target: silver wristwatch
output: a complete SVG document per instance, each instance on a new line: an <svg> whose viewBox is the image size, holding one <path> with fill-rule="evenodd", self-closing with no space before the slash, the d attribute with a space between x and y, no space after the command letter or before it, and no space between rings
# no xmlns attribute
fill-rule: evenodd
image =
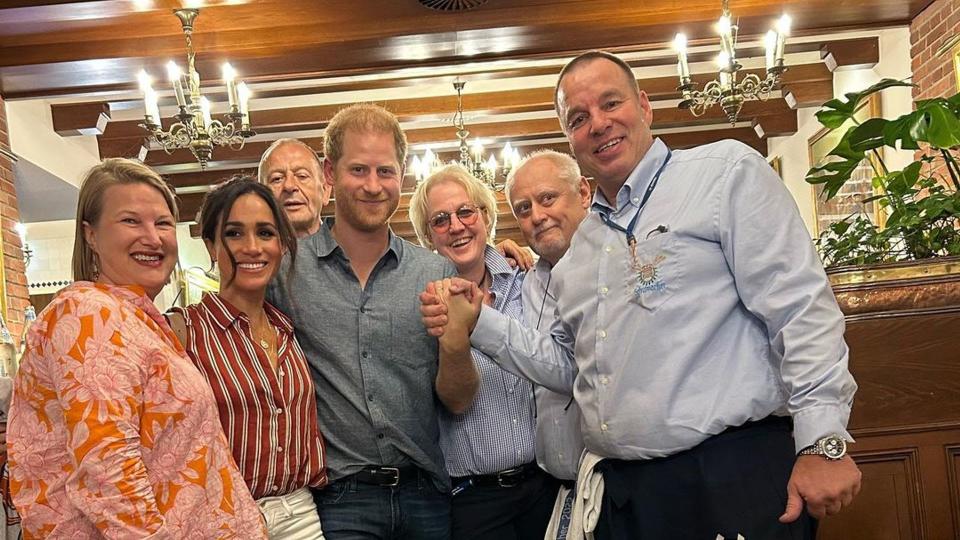
<svg viewBox="0 0 960 540"><path fill-rule="evenodd" d="M845 456L847 452L847 445L845 440L840 436L836 434L830 434L818 440L812 445L801 450L797 455L820 455L830 460L838 460Z"/></svg>

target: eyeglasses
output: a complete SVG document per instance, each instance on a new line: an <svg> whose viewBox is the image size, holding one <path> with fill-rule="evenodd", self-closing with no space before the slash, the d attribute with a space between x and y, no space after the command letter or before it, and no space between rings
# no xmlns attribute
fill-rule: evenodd
<svg viewBox="0 0 960 540"><path fill-rule="evenodd" d="M470 204L466 204L457 209L454 214L463 226L468 226L473 225L476 221L479 215L479 211L484 209L484 207ZM445 233L451 225L452 215L446 212L440 212L428 219L428 223L433 230L438 233Z"/></svg>

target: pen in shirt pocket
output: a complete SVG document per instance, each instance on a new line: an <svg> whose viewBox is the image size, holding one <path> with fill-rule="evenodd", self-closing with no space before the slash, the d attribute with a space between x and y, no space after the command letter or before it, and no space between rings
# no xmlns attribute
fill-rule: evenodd
<svg viewBox="0 0 960 540"><path fill-rule="evenodd" d="M649 239L656 234L661 234L669 232L669 226L661 224L656 227L648 232L645 239Z"/></svg>

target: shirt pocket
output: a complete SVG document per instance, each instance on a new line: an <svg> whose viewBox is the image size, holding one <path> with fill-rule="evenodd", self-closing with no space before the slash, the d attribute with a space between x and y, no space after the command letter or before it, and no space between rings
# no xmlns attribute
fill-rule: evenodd
<svg viewBox="0 0 960 540"><path fill-rule="evenodd" d="M626 288L630 301L652 312L658 310L674 297L682 286L683 276L680 243L675 234L668 232L654 236L636 244L635 257L626 256Z"/></svg>
<svg viewBox="0 0 960 540"><path fill-rule="evenodd" d="M425 370L437 365L438 351L436 345L436 339L428 337L419 315L419 302L414 311L410 305L408 312L410 316L405 316L401 313L390 313L390 339L389 344L393 363L403 367L418 370Z"/></svg>

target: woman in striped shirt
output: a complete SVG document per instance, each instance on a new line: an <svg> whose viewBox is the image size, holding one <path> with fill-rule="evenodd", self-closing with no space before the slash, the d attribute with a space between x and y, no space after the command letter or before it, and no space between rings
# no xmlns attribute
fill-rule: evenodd
<svg viewBox="0 0 960 540"><path fill-rule="evenodd" d="M27 348L15 381L15 393L10 413L9 438L11 492L22 519L24 538L84 540L105 539L265 539L263 520L234 463L218 421L213 394L186 355L153 301L168 281L177 259L177 209L173 192L154 171L137 162L114 157L91 169L80 188L73 262L74 283L65 289L42 311L27 336Z"/></svg>
<svg viewBox="0 0 960 540"><path fill-rule="evenodd" d="M279 270L283 253L296 254L296 241L292 228L268 188L247 177L236 177L208 193L201 209L200 221L201 235L214 262L219 262L221 282L219 294L206 294L198 304L171 310L170 320L192 360L209 382L217 401L221 422L246 483L266 518L270 539L322 539L319 516L308 487L320 488L326 484L324 449L318 426L314 387L306 360L295 337L290 319L264 300L267 286Z"/></svg>

